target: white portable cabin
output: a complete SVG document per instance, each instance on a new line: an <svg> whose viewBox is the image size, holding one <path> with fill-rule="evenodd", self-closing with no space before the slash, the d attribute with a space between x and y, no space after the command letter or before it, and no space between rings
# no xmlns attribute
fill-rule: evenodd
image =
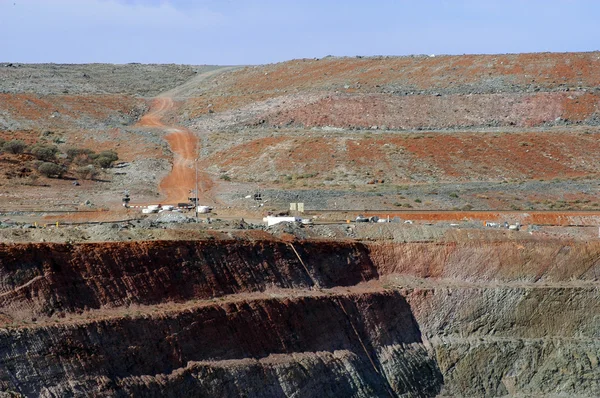
<svg viewBox="0 0 600 398"><path fill-rule="evenodd" d="M303 220L299 217L279 216L268 216L264 218L263 217L263 221L267 222L267 226L270 226L275 225L282 222L300 222Z"/></svg>

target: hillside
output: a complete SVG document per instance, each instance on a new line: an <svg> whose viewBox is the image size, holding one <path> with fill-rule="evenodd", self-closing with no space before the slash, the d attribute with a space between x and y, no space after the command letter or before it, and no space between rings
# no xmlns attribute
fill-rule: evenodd
<svg viewBox="0 0 600 398"><path fill-rule="evenodd" d="M159 184L169 171L168 161L175 156L164 137L167 128L179 128L191 132L197 152L211 202L236 206L236 199L258 189L269 193L273 201L291 190L301 197L315 196L306 190L319 189L319 197L334 198L341 192L352 197L359 209L367 197L371 208L392 208L399 194L419 209L461 208L466 205L482 209L550 209L558 202L580 202L570 206L577 209L596 208L598 158L600 53L334 58L296 60L272 65L232 68L143 65L5 65L1 70L3 80L0 116L0 137L7 139L15 136L30 141L51 139L65 144L118 149L121 159L130 163L127 178L106 175L103 191L129 188L141 202L170 196ZM173 104L159 112L160 127L138 122L152 108L152 95L173 98ZM519 198L505 199L498 192L519 190ZM19 196L26 199L29 187L18 186ZM330 199L314 204L319 208L333 206ZM194 157L190 153L182 165L189 168ZM189 189L193 189L193 181L178 181ZM116 205L108 198L101 199L109 207ZM59 181L47 181L51 190ZM153 158L150 173L143 173ZM461 200L447 195L459 192ZM522 192L524 182L532 192ZM157 187L152 193L148 181Z"/></svg>

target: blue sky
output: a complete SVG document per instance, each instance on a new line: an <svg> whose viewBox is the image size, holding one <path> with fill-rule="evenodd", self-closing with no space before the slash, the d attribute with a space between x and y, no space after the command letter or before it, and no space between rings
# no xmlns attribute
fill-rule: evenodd
<svg viewBox="0 0 600 398"><path fill-rule="evenodd" d="M277 62L297 58L322 57L328 55L386 55L590 51L600 49L600 0L413 0L332 1L248 0L0 0L0 62L111 63L256 64Z"/></svg>

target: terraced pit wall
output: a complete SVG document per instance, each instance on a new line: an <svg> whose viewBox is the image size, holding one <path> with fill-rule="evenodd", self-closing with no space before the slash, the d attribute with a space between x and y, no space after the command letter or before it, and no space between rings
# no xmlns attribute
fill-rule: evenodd
<svg viewBox="0 0 600 398"><path fill-rule="evenodd" d="M541 240L474 243L374 243L310 241L215 241L0 245L0 336L0 390L31 396L141 395L146 396L318 396L487 396L551 394L600 395L598 289L600 244Z"/></svg>

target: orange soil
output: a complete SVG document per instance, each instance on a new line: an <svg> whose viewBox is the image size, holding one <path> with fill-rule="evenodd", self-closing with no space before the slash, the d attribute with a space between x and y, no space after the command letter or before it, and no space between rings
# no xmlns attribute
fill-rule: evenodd
<svg viewBox="0 0 600 398"><path fill-rule="evenodd" d="M356 91L370 91L374 86L407 81L419 89L427 89L475 83L488 79L490 75L510 77L510 82L514 84L526 84L533 83L545 86L561 84L588 86L592 87L600 85L600 65L598 52L587 53L551 54L546 53L495 55L476 55L424 57L378 58L328 58L317 60L296 60L259 68L247 68L230 74L234 80L232 85L233 91L244 92L260 90L288 90L298 87L322 87L330 83L342 83L356 86Z"/></svg>
<svg viewBox="0 0 600 398"><path fill-rule="evenodd" d="M391 183L403 183L410 182L411 173L433 178L439 181L500 181L506 179L524 179L589 176L593 176L600 172L600 143L595 134L568 132L485 133L419 134L385 134L338 137L324 133L310 133L313 137L289 135L285 136L260 138L213 154L202 162L207 166L215 165L230 172L235 179L263 178L267 181L284 174L317 174L319 179L329 176L339 181L341 174L354 173L360 178L382 178ZM371 173L372 177L367 176L366 171Z"/></svg>
<svg viewBox="0 0 600 398"><path fill-rule="evenodd" d="M532 211L528 212L516 211L504 211L500 212L488 211L472 211L448 212L425 211L421 212L417 211L409 211L405 212L386 212L385 214L375 213L364 213L366 217L377 216L384 218L388 217L392 218L397 216L403 219L438 222L439 221L446 221L450 222L467 220L472 221L480 220L478 221L502 222L507 221L514 222L518 221L526 225L559 225L563 226L572 225L580 225L597 226L600 220L600 211L591 211L583 212L571 211L565 212L543 211Z"/></svg>
<svg viewBox="0 0 600 398"><path fill-rule="evenodd" d="M6 140L17 139L23 140L29 144L40 142L40 131L48 131L54 133L46 137L48 141L59 137L65 139L69 146L89 148L99 151L111 149L117 151L121 160L127 161L139 158L161 157L162 149L146 141L142 136L130 134L125 137L120 126L101 130L99 135L94 125L108 120L112 116L127 114L135 110L140 110L146 107L145 101L124 95L56 95L42 96L32 93L23 94L0 94L0 113L4 113L11 119L20 124L20 130L0 131L0 137ZM81 127L87 123L91 123L89 128Z"/></svg>
<svg viewBox="0 0 600 398"><path fill-rule="evenodd" d="M424 57L378 58L326 58L318 60L295 60L266 66L245 68L219 76L218 82L206 96L192 100L188 112L192 118L208 112L207 104L213 104L212 109L217 112L242 106L253 102L288 94L310 91L338 91L346 93L381 93L386 87L402 91L446 89L452 87L469 87L487 83L490 78L498 78L507 85L534 86L543 88L555 88L562 84L568 87L595 87L600 85L600 71L599 52L583 53L552 53L489 55L476 55Z"/></svg>
<svg viewBox="0 0 600 398"><path fill-rule="evenodd" d="M36 127L77 127L77 119L85 118L90 120L101 121L116 113L128 113L137 106L143 106L143 101L128 96L112 95L60 95L42 96L30 93L25 94L0 94L0 112L5 111L11 118L28 123L34 122ZM55 111L58 117L51 117Z"/></svg>
<svg viewBox="0 0 600 398"><path fill-rule="evenodd" d="M257 120L266 120L267 125L276 125L280 126L297 125L308 127L320 126L353 127L387 126L393 129L413 129L421 127L436 128L482 126L489 125L531 127L554 122L557 118L574 122L582 122L598 114L600 107L600 96L584 92L551 92L553 93L517 94L490 94L471 96L466 95L430 96L410 96L402 97L385 94L347 95L329 95L318 101L283 111L275 109L269 110L267 114L258 116Z"/></svg>
<svg viewBox="0 0 600 398"><path fill-rule="evenodd" d="M170 174L160 182L160 190L168 203L187 202L188 198L194 195L189 192L195 190L196 174L194 161L197 157L198 139L194 133L184 128L166 126L162 121L166 113L173 108L173 99L164 97L154 99L149 113L142 117L138 124L140 126L162 128L166 129L168 133L165 137L174 153L173 167ZM211 197L210 192L214 184L209 175L199 170L197 176L199 199L203 203L209 202L213 205L214 201Z"/></svg>

